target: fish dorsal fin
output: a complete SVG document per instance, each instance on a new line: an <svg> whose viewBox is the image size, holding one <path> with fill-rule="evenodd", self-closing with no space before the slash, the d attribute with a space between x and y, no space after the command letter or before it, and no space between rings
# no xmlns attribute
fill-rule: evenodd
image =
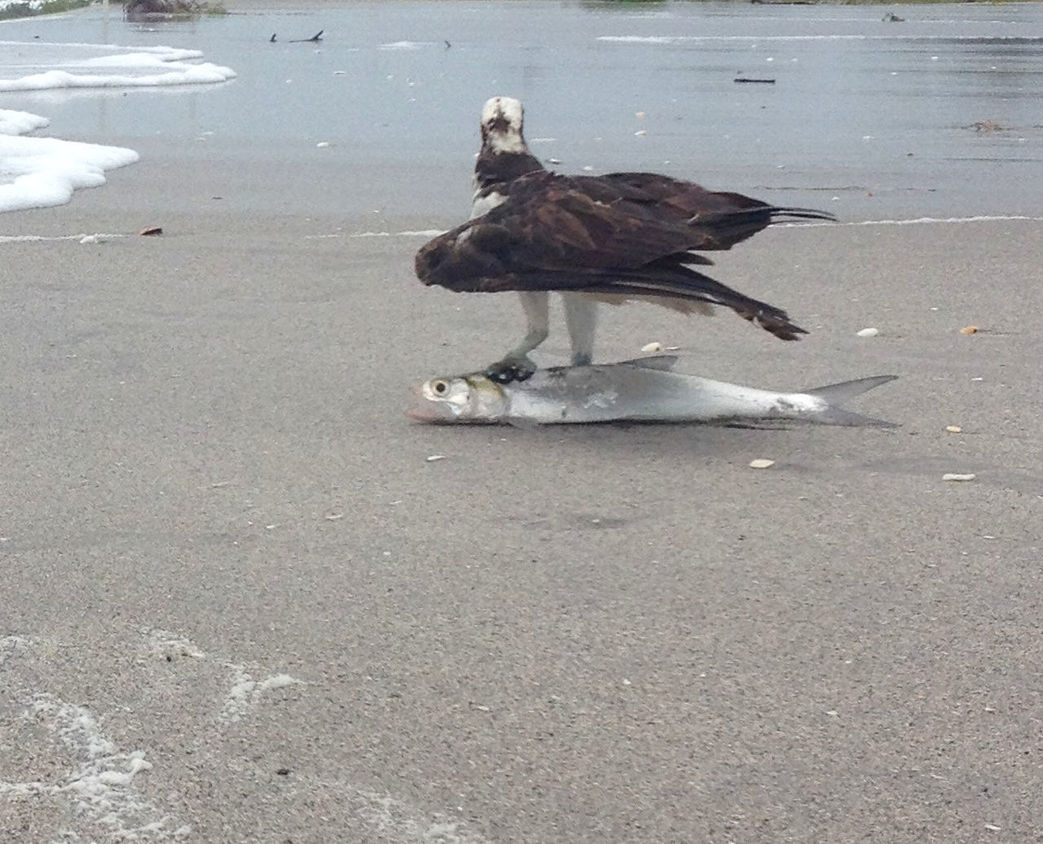
<svg viewBox="0 0 1043 844"><path fill-rule="evenodd" d="M626 365L646 369L665 371L671 371L679 360L679 356L675 355L656 355L652 356L621 361L616 365Z"/></svg>

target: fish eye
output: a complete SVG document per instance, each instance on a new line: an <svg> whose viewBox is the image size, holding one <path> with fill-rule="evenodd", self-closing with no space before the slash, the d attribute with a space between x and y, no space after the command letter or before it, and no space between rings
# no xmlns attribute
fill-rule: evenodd
<svg viewBox="0 0 1043 844"><path fill-rule="evenodd" d="M437 380L432 383L432 389L436 395L444 395L448 390L448 383L443 380Z"/></svg>

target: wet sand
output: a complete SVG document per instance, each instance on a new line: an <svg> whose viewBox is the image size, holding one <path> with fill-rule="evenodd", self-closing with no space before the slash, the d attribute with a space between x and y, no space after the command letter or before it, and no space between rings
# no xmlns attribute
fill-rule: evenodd
<svg viewBox="0 0 1043 844"><path fill-rule="evenodd" d="M0 839L44 842L62 835L203 841L932 841L1025 840L1038 834L1042 485L1038 262L1043 236L1035 221L787 228L766 232L718 262L717 278L786 308L811 336L785 345L729 314L690 320L638 306L606 313L599 356L623 359L651 340L682 346L685 370L781 390L889 372L901 379L862 398L857 409L901 423L898 429L635 426L536 429L423 427L402 417L414 383L492 360L521 329L516 301L423 289L410 272L422 235L352 236L448 227L450 217L336 218L280 214L276 203L251 212L249 199L281 177L260 166L234 176L243 191L215 201L205 185L144 164L110 174L110 184L60 208L0 216L1 234L69 238L0 242L4 330L0 336L4 459L0 554L3 560L0 727L10 751L0 762ZM560 363L567 349L558 320L543 362ZM96 787L78 812L76 783ZM752 458L774 458L771 470L749 469ZM947 472L976 474L971 482L942 481ZM144 225L162 225L162 237L137 236Z"/></svg>

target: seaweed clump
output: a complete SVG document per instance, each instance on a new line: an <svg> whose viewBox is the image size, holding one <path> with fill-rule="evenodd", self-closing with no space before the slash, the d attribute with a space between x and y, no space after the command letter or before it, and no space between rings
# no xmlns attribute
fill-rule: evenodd
<svg viewBox="0 0 1043 844"><path fill-rule="evenodd" d="M222 14L226 11L222 6L196 0L130 0L124 7L124 18L132 21L178 19L215 14Z"/></svg>

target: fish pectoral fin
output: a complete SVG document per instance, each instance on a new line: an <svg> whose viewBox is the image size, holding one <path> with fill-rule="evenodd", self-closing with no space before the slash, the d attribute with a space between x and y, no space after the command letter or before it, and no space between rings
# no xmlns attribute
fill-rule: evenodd
<svg viewBox="0 0 1043 844"><path fill-rule="evenodd" d="M896 423L863 415L843 408L848 401L876 387L897 379L897 375L882 375L842 382L804 391L803 393L817 398L829 405L816 416L816 421L837 425L854 426L899 427Z"/></svg>
<svg viewBox="0 0 1043 844"><path fill-rule="evenodd" d="M626 365L646 369L662 371L671 371L679 360L679 356L675 355L655 355L647 357L638 358L620 361L618 365Z"/></svg>

